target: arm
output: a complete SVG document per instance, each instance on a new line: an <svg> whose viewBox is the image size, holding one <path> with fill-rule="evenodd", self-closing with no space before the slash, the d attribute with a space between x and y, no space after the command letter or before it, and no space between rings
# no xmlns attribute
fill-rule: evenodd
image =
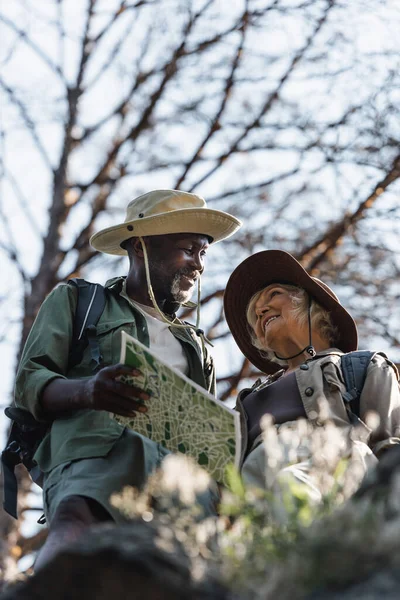
<svg viewBox="0 0 400 600"><path fill-rule="evenodd" d="M96 375L85 379L78 379L72 380L60 378L53 379L45 388L39 401L43 415L50 419L54 418L58 415L69 411L82 409L105 410L124 416L131 417L135 416L136 411L147 412L147 408L140 401L148 400L149 396L146 392L123 383L116 379L122 375L136 375L140 373L125 365L120 364L102 368ZM134 401L133 396L140 399Z"/></svg>
<svg viewBox="0 0 400 600"><path fill-rule="evenodd" d="M369 440L369 444L374 453L378 456L391 446L400 443L400 390L399 386L398 373L395 367L391 362L380 355L375 355L368 366L367 375L360 400L361 418L365 420L369 412L374 412L378 414L380 422L372 432Z"/></svg>
<svg viewBox="0 0 400 600"><path fill-rule="evenodd" d="M73 325L77 296L76 290L68 285L59 285L45 300L30 331L21 359L17 374L15 392L15 405L30 411L38 421L48 421L67 411L88 408L99 410L107 410L130 417L133 411L139 409L139 403L131 400L133 395L143 400L149 398L142 391L125 385L115 380L120 374L132 374L132 369L119 365L105 367L94 376L82 379L67 379L69 351L73 333Z"/></svg>

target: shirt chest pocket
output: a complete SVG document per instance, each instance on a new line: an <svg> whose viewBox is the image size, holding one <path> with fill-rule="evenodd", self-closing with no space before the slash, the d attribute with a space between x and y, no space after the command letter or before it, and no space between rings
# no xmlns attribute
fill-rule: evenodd
<svg viewBox="0 0 400 600"><path fill-rule="evenodd" d="M112 321L104 321L98 324L96 328L96 334L93 338L92 342L89 342L85 348L81 367L86 369L89 365L93 366L93 352L96 356L98 350L102 359L102 365L105 366L120 363L121 339L121 332L124 331L133 337L137 337L137 327L135 321L126 319L120 319Z"/></svg>

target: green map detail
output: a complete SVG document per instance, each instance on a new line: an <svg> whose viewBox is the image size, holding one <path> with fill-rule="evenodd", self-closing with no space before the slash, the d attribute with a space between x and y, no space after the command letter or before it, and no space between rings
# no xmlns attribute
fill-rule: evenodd
<svg viewBox="0 0 400 600"><path fill-rule="evenodd" d="M147 413L136 413L135 419L114 415L117 421L129 427L134 431L162 445L172 452L181 452L192 457L209 472L217 482L228 483L226 476L226 467L237 461L240 454L239 419L238 413L222 404L207 392L162 362L145 346L124 332L122 332L121 362L140 370L140 375L134 377L129 375L122 378L127 384L148 391L150 399L144 402L148 409Z"/></svg>
<svg viewBox="0 0 400 600"><path fill-rule="evenodd" d="M126 355L125 364L132 367L139 368L142 366L142 362L139 357L137 353L132 351L128 346L126 350Z"/></svg>
<svg viewBox="0 0 400 600"><path fill-rule="evenodd" d="M231 438L232 439L228 439L227 442L229 450L232 456L235 456L235 440Z"/></svg>
<svg viewBox="0 0 400 600"><path fill-rule="evenodd" d="M154 371L157 371L157 366L153 356L149 352L145 352L145 356L147 363L151 366Z"/></svg>
<svg viewBox="0 0 400 600"><path fill-rule="evenodd" d="M198 457L198 462L200 466L204 466L208 465L209 461L207 454L203 453L200 453Z"/></svg>

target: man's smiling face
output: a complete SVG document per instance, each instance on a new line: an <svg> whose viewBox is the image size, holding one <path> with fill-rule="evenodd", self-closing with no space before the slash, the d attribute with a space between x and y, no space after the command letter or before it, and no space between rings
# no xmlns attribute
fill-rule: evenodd
<svg viewBox="0 0 400 600"><path fill-rule="evenodd" d="M156 299L181 304L187 301L191 298L196 281L203 272L206 253L209 246L209 238L204 235L189 233L179 233L160 236L152 236L145 239L148 246L150 276Z"/></svg>

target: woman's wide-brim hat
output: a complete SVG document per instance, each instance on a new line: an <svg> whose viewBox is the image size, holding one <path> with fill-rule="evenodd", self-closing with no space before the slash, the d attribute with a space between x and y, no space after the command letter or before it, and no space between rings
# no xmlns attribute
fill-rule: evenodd
<svg viewBox="0 0 400 600"><path fill-rule="evenodd" d="M154 190L132 200L128 205L124 223L106 228L94 234L89 241L96 250L106 253L116 255L127 255L126 250L121 247L121 243L132 237L138 237L182 233L192 233L209 236L212 244L229 237L237 231L241 225L241 221L229 214L224 212L207 208L205 200L198 195L177 190Z"/></svg>
<svg viewBox="0 0 400 600"><path fill-rule="evenodd" d="M239 348L252 364L265 373L273 373L281 367L261 355L259 350L251 343L250 326L247 321L246 314L249 302L254 295L272 283L290 284L303 289L320 305L329 312L333 323L338 332L338 337L335 341L335 347L346 353L357 349L358 343L358 336L356 324L351 316L341 304L337 296L328 286L318 279L310 276L297 260L289 253L279 250L267 250L255 254L244 260L232 273L227 284L224 297L224 307L227 323Z"/></svg>

